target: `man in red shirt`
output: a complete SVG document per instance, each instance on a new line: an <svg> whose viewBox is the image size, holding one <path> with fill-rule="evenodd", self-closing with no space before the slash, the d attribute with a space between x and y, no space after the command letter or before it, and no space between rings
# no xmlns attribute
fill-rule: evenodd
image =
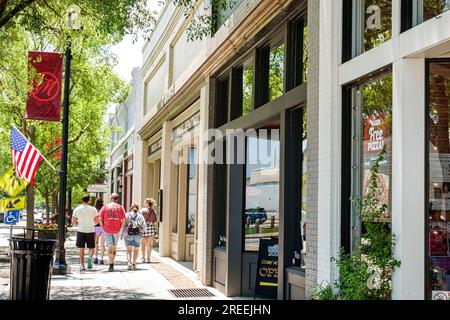
<svg viewBox="0 0 450 320"><path fill-rule="evenodd" d="M120 233L124 226L126 221L125 216L125 210L118 202L119 197L117 193L113 193L110 197L110 202L101 209L99 213L101 227L103 228L104 237L107 248L108 246L109 266L109 270L110 272L114 270L114 262L116 254L116 247L118 243L120 237Z"/></svg>

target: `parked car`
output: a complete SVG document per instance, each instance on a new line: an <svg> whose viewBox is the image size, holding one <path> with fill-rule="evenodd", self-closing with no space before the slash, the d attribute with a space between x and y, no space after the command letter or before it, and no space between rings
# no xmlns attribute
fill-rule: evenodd
<svg viewBox="0 0 450 320"><path fill-rule="evenodd" d="M43 222L43 218L41 213L35 212L34 217L34 223L37 224L42 224Z"/></svg>

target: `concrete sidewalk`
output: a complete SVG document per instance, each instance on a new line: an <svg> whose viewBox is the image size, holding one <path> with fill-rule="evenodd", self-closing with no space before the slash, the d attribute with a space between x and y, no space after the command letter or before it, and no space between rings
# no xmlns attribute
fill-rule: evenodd
<svg viewBox="0 0 450 320"><path fill-rule="evenodd" d="M137 263L137 270L131 271L127 270L126 250L123 241L119 242L114 272L108 272L108 261L105 257L105 265L94 265L94 269L80 272L78 254L75 245L75 235L71 235L66 243L67 252L66 260L72 271L68 276L52 276L51 299L60 300L125 300L148 299L161 299L168 300L176 298L168 290L172 289L193 288L205 288L198 280L195 273L185 268L169 258L162 258L154 251L152 255L153 264ZM227 299L224 295L213 288L208 288L216 297L212 299Z"/></svg>
<svg viewBox="0 0 450 320"><path fill-rule="evenodd" d="M80 272L78 254L75 244L75 233L71 232L66 242L66 261L71 269L71 273L65 276L53 275L51 281L50 300L131 300L152 299L173 300L177 299L167 290L174 289L206 288L216 296L203 299L227 299L222 293L213 288L203 286L199 280L197 274L171 259L161 257L154 251L152 255L152 264L137 263L137 270L131 271L127 270L126 250L123 241L119 242L114 272L108 272L108 260L105 256L105 265L94 265L93 269ZM2 258L0 262L0 300L8 299L9 293L9 261Z"/></svg>

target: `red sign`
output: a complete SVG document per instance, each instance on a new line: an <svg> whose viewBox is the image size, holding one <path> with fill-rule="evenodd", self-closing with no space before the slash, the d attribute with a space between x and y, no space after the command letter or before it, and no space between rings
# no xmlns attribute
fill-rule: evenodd
<svg viewBox="0 0 450 320"><path fill-rule="evenodd" d="M63 55L60 53L36 52L29 52L28 58L29 66L29 72L31 79L30 88L26 108L26 118L29 119L51 121L60 121L61 101L62 75Z"/></svg>
<svg viewBox="0 0 450 320"><path fill-rule="evenodd" d="M385 146L385 140L389 133L384 132L385 122L385 116L372 114L364 117L364 154L379 154Z"/></svg>

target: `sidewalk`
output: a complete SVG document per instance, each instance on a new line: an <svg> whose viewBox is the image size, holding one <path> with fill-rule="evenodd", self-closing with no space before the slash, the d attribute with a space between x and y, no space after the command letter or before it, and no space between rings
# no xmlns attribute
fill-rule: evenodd
<svg viewBox="0 0 450 320"><path fill-rule="evenodd" d="M153 263L149 264L137 263L137 270L131 271L127 270L126 250L123 241L119 242L114 272L108 272L108 259L105 255L105 265L94 265L92 270L80 272L79 265L78 251L75 245L76 236L73 229L65 243L66 253L66 261L71 269L71 273L65 276L53 275L51 281L50 300L121 300L154 299L173 300L178 299L168 290L175 289L183 289L206 288L215 296L201 299L230 299L214 288L203 286L196 273L170 258L160 257L158 253L153 250L152 257ZM10 266L9 259L3 251L0 255L0 300L6 300L9 296L9 286ZM0 228L0 250L5 251L8 245L9 229Z"/></svg>
<svg viewBox="0 0 450 320"><path fill-rule="evenodd" d="M137 270L131 271L127 270L126 251L123 242L119 242L114 272L108 272L108 262L106 257L104 265L97 265L91 270L80 272L78 254L75 245L75 235L71 235L66 243L66 260L71 269L71 273L66 276L52 276L50 299L55 300L125 300L148 299L159 299L168 300L177 299L168 290L172 289L205 288L198 280L197 275L169 258L162 258L154 251L152 255L153 264L147 264L137 263ZM208 286L208 290L216 297L204 299L227 299L224 295L215 289Z"/></svg>

